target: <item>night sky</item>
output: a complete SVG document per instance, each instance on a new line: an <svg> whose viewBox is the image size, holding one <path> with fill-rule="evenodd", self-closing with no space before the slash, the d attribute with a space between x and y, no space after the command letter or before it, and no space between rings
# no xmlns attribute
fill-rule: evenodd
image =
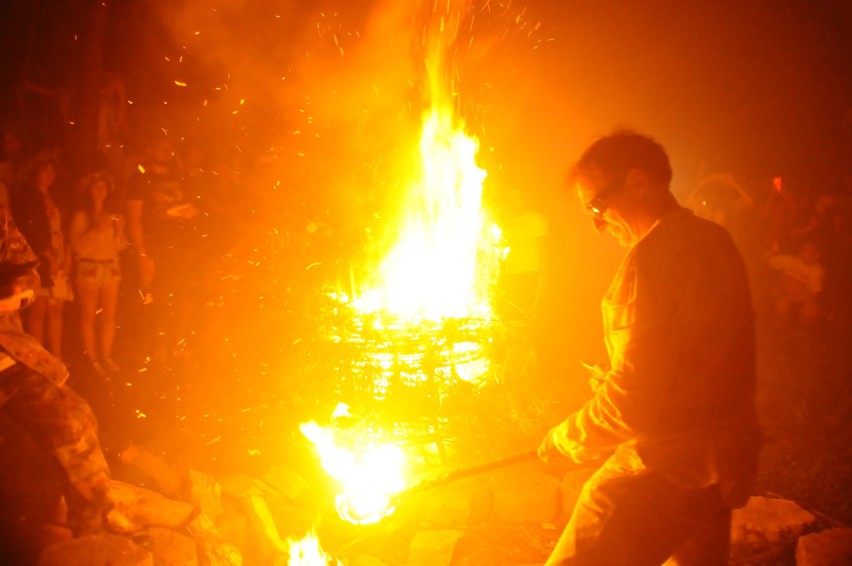
<svg viewBox="0 0 852 566"><path fill-rule="evenodd" d="M485 133L483 144L494 148L508 168L516 168L517 152L507 140L523 139L537 157L565 161L592 137L621 124L651 132L669 147L684 174L693 173L700 159L717 165L805 176L840 166L848 151L852 89L852 10L845 1L751 0L747 2L645 1L478 2L471 33L478 41L469 52L457 50L461 91L479 106L473 127ZM371 37L370 30L405 35L409 20L383 21L399 2L228 2L218 1L139 2L113 2L103 66L126 76L129 96L139 107L171 98L171 104L215 98L212 88L230 82L253 97L280 86L274 83L290 70L304 81L293 88L315 95L324 87L357 89L353 68L372 81L382 68L393 74L400 70L393 53L365 58L360 56L383 38ZM49 88L64 84L73 89L78 73L74 35L83 31L86 0L38 1L3 3L0 51L5 72L2 100L8 109L13 85L22 71ZM304 70L307 65L327 65L336 54L317 32L323 25L335 32L348 50L326 69L346 76L340 80L321 81ZM206 93L177 93L173 81L179 79ZM539 144L559 151L538 151Z"/></svg>

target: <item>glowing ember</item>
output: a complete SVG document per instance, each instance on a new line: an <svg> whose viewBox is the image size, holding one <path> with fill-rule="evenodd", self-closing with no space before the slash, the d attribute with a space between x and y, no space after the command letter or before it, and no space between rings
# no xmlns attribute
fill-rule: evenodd
<svg viewBox="0 0 852 566"><path fill-rule="evenodd" d="M375 522L395 511L390 498L405 487L402 470L404 462L404 458L401 448L391 444L354 449L343 448L337 444L332 430L311 422L300 425L301 432L316 446L324 469L342 485L342 492L336 498L337 511L343 519L356 524L366 524Z"/></svg>
<svg viewBox="0 0 852 566"><path fill-rule="evenodd" d="M288 566L326 566L331 563L337 563L331 561L330 557L321 548L318 540L313 533L307 535L300 541L288 541L289 551L289 555Z"/></svg>

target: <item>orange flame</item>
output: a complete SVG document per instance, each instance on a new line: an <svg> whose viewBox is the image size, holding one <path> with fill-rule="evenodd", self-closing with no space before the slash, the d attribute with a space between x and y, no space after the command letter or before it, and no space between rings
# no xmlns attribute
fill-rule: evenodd
<svg viewBox="0 0 852 566"><path fill-rule="evenodd" d="M374 446L353 450L338 445L331 429L320 426L313 422L300 424L300 430L315 446L318 452L324 469L342 485L342 492L336 498L337 511L343 519L356 524L364 524L375 523L395 510L391 500L393 495L404 489L403 467L405 459L402 450L393 444Z"/></svg>
<svg viewBox="0 0 852 566"><path fill-rule="evenodd" d="M405 203L406 209L396 244L381 262L376 283L353 302L358 309L369 312L384 310L408 317L435 320L473 316L488 318L490 314L490 284L496 277L496 264L482 254L497 247L490 245L495 234L481 207L482 185L487 173L474 162L479 142L454 126L451 113L445 108L432 110L426 114L420 145L422 168L421 178L411 185Z"/></svg>
<svg viewBox="0 0 852 566"><path fill-rule="evenodd" d="M435 18L430 31L426 67L429 82L431 106L423 113L419 149L419 163L413 172L402 202L398 234L395 243L380 263L374 278L360 292L353 302L357 309L367 312L386 311L411 319L435 320L470 317L489 319L491 315L490 294L498 274L500 258L499 243L500 230L487 217L482 206L483 182L488 174L475 162L479 146L477 138L466 133L464 121L456 115L452 84L447 83L445 52L454 35L449 29L457 29L459 13Z"/></svg>

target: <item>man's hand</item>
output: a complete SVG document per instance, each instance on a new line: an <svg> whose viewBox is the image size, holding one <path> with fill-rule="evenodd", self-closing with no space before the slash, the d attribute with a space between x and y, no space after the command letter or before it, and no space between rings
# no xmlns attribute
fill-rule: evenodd
<svg viewBox="0 0 852 566"><path fill-rule="evenodd" d="M557 432L555 428L551 428L547 433L537 449L537 455L541 461L547 464L555 463L566 458L557 448L554 440L554 436Z"/></svg>
<svg viewBox="0 0 852 566"><path fill-rule="evenodd" d="M0 286L0 298L5 298L13 296L21 292L23 288L16 282L13 282Z"/></svg>
<svg viewBox="0 0 852 566"><path fill-rule="evenodd" d="M29 305L34 296L32 289L24 290L18 285L12 284L3 286L0 290L0 312L7 312L18 311Z"/></svg>

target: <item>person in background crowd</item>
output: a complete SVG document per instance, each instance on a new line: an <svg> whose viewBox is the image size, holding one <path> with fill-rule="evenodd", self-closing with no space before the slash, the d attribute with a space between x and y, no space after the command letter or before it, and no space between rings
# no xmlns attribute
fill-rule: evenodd
<svg viewBox="0 0 852 566"><path fill-rule="evenodd" d="M792 240L792 232L807 209L805 199L795 187L788 177L774 176L772 180L768 198L762 208L761 215L764 227L764 250L776 247L784 251L789 251L793 245Z"/></svg>
<svg viewBox="0 0 852 566"><path fill-rule="evenodd" d="M820 194L814 202L806 221L791 230L791 239L800 246L803 242L812 242L820 250L821 254L833 260L835 255L842 252L835 249L842 226L842 219L840 207L841 201L840 195L836 192L828 191Z"/></svg>
<svg viewBox="0 0 852 566"><path fill-rule="evenodd" d="M23 162L25 153L25 145L23 136L14 126L7 126L3 129L2 136L2 160L0 160L0 204L8 205L9 201L9 191L18 177L19 171Z"/></svg>
<svg viewBox="0 0 852 566"><path fill-rule="evenodd" d="M547 433L538 450L544 462L566 459L578 463L606 460L586 483L547 565L662 564L671 558L679 565L727 565L732 509L745 505L755 484L761 436L756 409L756 372L754 322L748 280L743 260L726 230L680 206L670 191L671 169L666 151L653 139L631 131L620 131L593 142L573 167L572 176L582 203L597 230L607 232L629 249L603 301L604 326L611 365L596 385L593 396L579 410Z"/></svg>
<svg viewBox="0 0 852 566"><path fill-rule="evenodd" d="M743 213L754 206L754 200L744 189L731 172L722 172L702 176L688 198L687 205L697 216L713 221L722 226L729 228L736 225Z"/></svg>
<svg viewBox="0 0 852 566"><path fill-rule="evenodd" d="M162 361L178 343L185 342L185 337L181 335L176 315L182 308L181 302L188 300L184 291L187 282L195 275L188 266L192 265L194 250L191 245L195 228L193 220L198 215L198 210L184 187L170 140L163 138L153 144L149 160L128 181L126 208L128 237L137 260L141 290L146 302L153 302L154 306L147 322L157 338L155 357Z"/></svg>
<svg viewBox="0 0 852 566"><path fill-rule="evenodd" d="M68 525L76 536L103 534L105 514L110 505L108 498L110 471L100 447L95 418L87 403L65 384L68 374L62 363L43 348L34 338L23 332L19 312L38 285L39 275L33 267L37 259L5 207L0 205L0 409L13 418L53 455L65 478L64 492L68 513Z"/></svg>
<svg viewBox="0 0 852 566"><path fill-rule="evenodd" d="M117 306L121 274L119 260L119 254L127 245L124 227L124 217L114 209L112 200L113 192L112 178L104 172L90 174L83 178L80 185L85 205L73 214L69 228L69 243L74 256L77 298L80 308L81 335L86 357L95 373L104 377L109 372L118 372L119 368L112 358L112 351L115 334ZM100 331L96 342L96 315L100 311Z"/></svg>
<svg viewBox="0 0 852 566"><path fill-rule="evenodd" d="M817 320L821 311L820 302L825 280L825 268L820 262L820 251L814 242L806 241L801 246L798 255L777 253L777 249L771 250L768 259L770 267L780 272L781 276L776 289L775 314L779 322L787 322L791 316L795 316L801 324L812 324Z"/></svg>
<svg viewBox="0 0 852 566"><path fill-rule="evenodd" d="M56 199L56 183L58 172L58 160L52 152L44 151L38 153L25 165L18 183L14 185L10 197L11 208L16 222L39 259L38 269L41 280L41 287L25 320L25 329L41 343L45 344L50 352L58 358L62 359L64 303L73 299L69 278L71 263L71 252L66 245L62 214Z"/></svg>
<svg viewBox="0 0 852 566"><path fill-rule="evenodd" d="M123 136L127 129L126 115L127 97L123 78L117 74L104 72L101 80L100 99L98 118L98 125L97 142L99 150L106 153L119 149L123 143Z"/></svg>

